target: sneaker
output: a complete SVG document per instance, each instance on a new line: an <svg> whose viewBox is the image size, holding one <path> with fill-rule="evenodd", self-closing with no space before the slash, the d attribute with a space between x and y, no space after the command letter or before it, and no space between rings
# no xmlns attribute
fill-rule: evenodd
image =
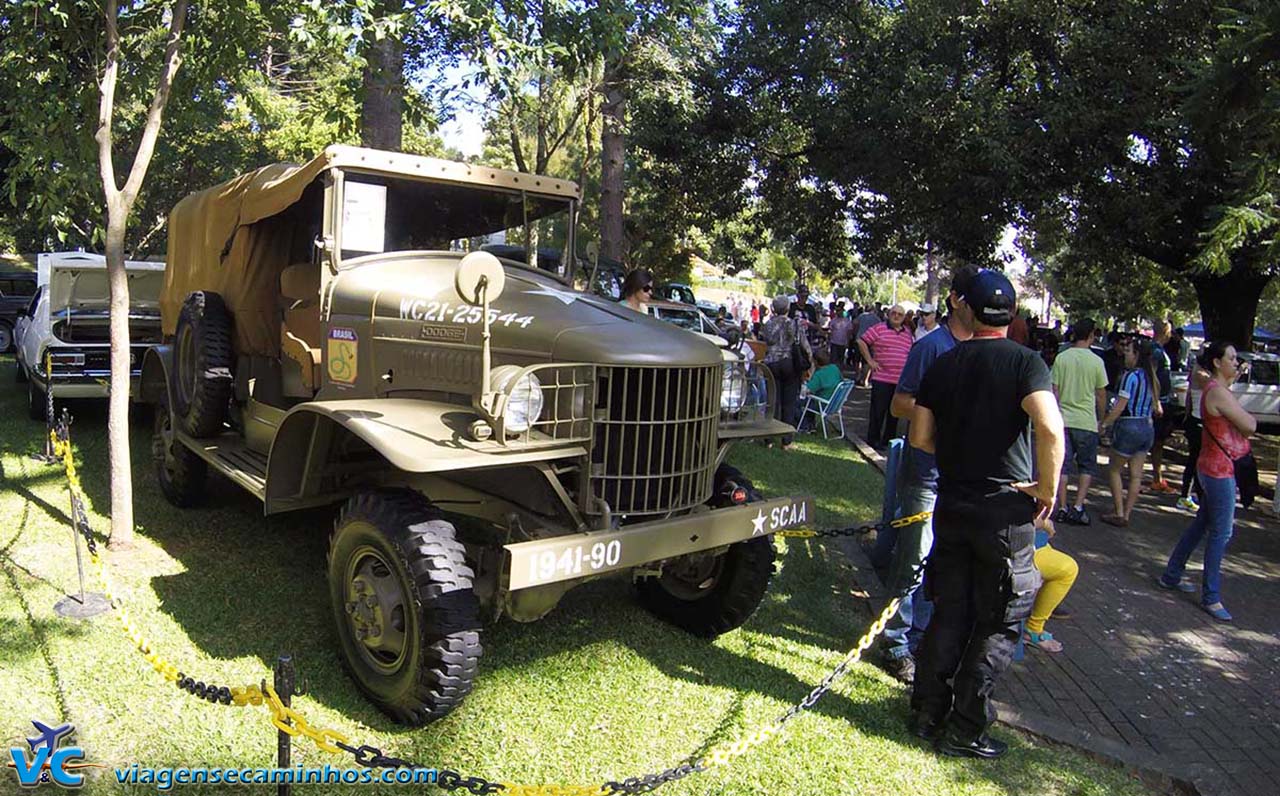
<svg viewBox="0 0 1280 796"><path fill-rule="evenodd" d="M1228 623L1233 621L1231 614L1225 608L1221 602L1210 605L1201 605L1202 609L1219 621Z"/></svg>
<svg viewBox="0 0 1280 796"><path fill-rule="evenodd" d="M1167 590L1175 590L1187 593L1191 593L1197 591L1197 587L1191 582L1187 580L1180 580L1174 584L1169 584L1165 579L1163 574L1157 578L1157 585L1161 588Z"/></svg>
<svg viewBox="0 0 1280 796"><path fill-rule="evenodd" d="M1162 480L1154 482L1150 487L1152 492L1163 494L1173 494L1177 492L1175 488L1168 484L1167 481L1162 479Z"/></svg>
<svg viewBox="0 0 1280 796"><path fill-rule="evenodd" d="M1009 746L1005 743L984 734L968 742L958 740L949 735L942 737L937 744L937 751L943 755L955 757L966 757L986 759L995 759L1005 755Z"/></svg>
<svg viewBox="0 0 1280 796"><path fill-rule="evenodd" d="M896 656L886 655L882 661L884 670L904 685L912 685L914 681L915 669L914 659L910 655Z"/></svg>
<svg viewBox="0 0 1280 796"><path fill-rule="evenodd" d="M1073 508L1072 511L1073 520L1075 524L1083 526L1091 526L1091 519L1086 508L1082 507L1078 508Z"/></svg>
<svg viewBox="0 0 1280 796"><path fill-rule="evenodd" d="M1176 503L1177 507L1192 512L1198 512L1199 506L1195 499L1189 496L1179 498Z"/></svg>
<svg viewBox="0 0 1280 796"><path fill-rule="evenodd" d="M1058 524L1072 524L1071 514L1067 508L1059 508L1055 513L1053 517L1053 521Z"/></svg>

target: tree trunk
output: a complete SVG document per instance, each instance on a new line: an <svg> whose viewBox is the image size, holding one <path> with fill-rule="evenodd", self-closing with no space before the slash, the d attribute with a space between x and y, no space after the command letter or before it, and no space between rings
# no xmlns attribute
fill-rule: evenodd
<svg viewBox="0 0 1280 796"><path fill-rule="evenodd" d="M131 454L129 440L129 387L131 379L129 313L130 301L124 249L127 209L118 202L109 207L105 247L109 286L110 381L108 431L112 528L108 545L113 549L132 548L134 527L131 482Z"/></svg>
<svg viewBox="0 0 1280 796"><path fill-rule="evenodd" d="M625 249L623 215L625 148L625 94L621 76L616 67L608 67L603 82L604 99L601 108L602 125L601 140L600 256L623 261Z"/></svg>
<svg viewBox="0 0 1280 796"><path fill-rule="evenodd" d="M404 48L402 42L393 36L386 36L369 46L363 78L362 130L361 137L363 146L393 151L401 150L402 144Z"/></svg>
<svg viewBox="0 0 1280 796"><path fill-rule="evenodd" d="M926 241L925 264L926 276L924 302L937 305L940 285L940 279L938 271L938 264L933 245L931 241Z"/></svg>
<svg viewBox="0 0 1280 796"><path fill-rule="evenodd" d="M134 160L123 188L118 187L113 159L112 123L120 53L117 0L106 0L106 56L100 88L99 125L95 135L107 214L106 250L109 290L110 377L108 426L111 511L111 531L108 545L113 549L127 549L133 546L132 474L129 441L129 397L131 377L129 319L130 300L125 265L124 243L127 221L140 190L155 149L163 115L180 62L180 44L188 7L187 0L176 0L170 16L164 63L147 115Z"/></svg>
<svg viewBox="0 0 1280 796"><path fill-rule="evenodd" d="M1252 338L1259 301L1263 291L1272 277L1238 266L1226 274L1218 276L1198 275L1191 278L1198 300L1207 341L1224 340L1231 342L1240 351L1252 351Z"/></svg>

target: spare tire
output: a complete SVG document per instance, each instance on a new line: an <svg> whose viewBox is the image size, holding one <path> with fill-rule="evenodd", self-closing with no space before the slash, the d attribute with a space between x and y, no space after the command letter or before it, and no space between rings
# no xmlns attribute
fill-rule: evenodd
<svg viewBox="0 0 1280 796"><path fill-rule="evenodd" d="M231 394L233 357L231 319L221 296L213 292L196 291L188 296L180 311L174 339L173 395L175 413L186 433L198 438L216 435L222 428Z"/></svg>

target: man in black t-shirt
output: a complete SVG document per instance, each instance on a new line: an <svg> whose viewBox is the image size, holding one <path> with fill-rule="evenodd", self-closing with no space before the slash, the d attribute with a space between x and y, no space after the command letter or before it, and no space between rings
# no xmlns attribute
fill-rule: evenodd
<svg viewBox="0 0 1280 796"><path fill-rule="evenodd" d="M974 336L939 357L922 379L910 428L911 446L936 455L939 478L934 520L935 538L925 581L935 610L920 647L911 703L913 730L947 755L987 758L1001 757L1008 745L985 735L996 714L989 700L995 681L1009 665L1019 632L1019 623L1028 616L1041 579L1033 561L1035 525L1049 523L1064 455L1064 425L1052 392L1049 370L1035 352L1005 338L1017 300L1011 283L999 272L984 269L969 282L955 309L974 330ZM1034 482L1029 428L1035 427L1039 482Z"/></svg>

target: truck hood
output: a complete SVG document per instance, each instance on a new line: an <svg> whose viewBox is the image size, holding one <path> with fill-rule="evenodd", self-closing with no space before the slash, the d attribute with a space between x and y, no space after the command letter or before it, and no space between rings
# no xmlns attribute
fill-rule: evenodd
<svg viewBox="0 0 1280 796"><path fill-rule="evenodd" d="M573 289L558 280L506 260L505 290L491 305L491 333L496 362L505 358L624 365L712 366L722 362L720 350L701 336L631 310L627 307ZM464 304L454 290L454 272L462 254L413 252L361 258L340 271L333 289L332 312L335 317L373 319L379 335L419 339L431 337L479 346L481 338L480 310Z"/></svg>

